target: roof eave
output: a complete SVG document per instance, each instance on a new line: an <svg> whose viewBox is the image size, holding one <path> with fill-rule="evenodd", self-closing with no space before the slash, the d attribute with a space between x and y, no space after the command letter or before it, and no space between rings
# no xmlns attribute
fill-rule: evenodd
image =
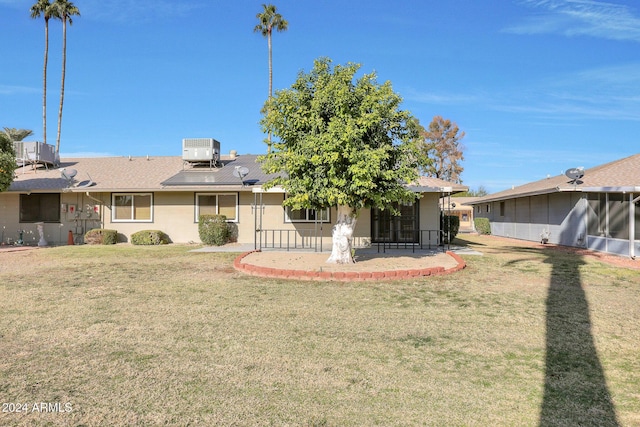
<svg viewBox="0 0 640 427"><path fill-rule="evenodd" d="M558 187L554 188L550 188L542 190L532 191L528 192L507 194L502 196L490 197L492 196L486 196L481 199L471 202L466 203L472 205L481 204L491 202L500 201L517 198L526 197L549 194L561 191ZM574 191L576 190L570 189L562 191Z"/></svg>

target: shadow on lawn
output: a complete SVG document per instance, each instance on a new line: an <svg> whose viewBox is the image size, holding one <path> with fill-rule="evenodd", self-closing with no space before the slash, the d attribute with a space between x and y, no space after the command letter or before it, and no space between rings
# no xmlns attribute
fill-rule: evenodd
<svg viewBox="0 0 640 427"><path fill-rule="evenodd" d="M544 393L540 416L540 427L547 427L563 425L590 426L619 426L614 406L606 382L602 366L598 357L593 337L588 302L583 288L580 267L585 262L579 254L563 254L553 250L513 247L514 251L534 252L543 255L544 262L551 265L550 283L546 303L546 345Z"/></svg>

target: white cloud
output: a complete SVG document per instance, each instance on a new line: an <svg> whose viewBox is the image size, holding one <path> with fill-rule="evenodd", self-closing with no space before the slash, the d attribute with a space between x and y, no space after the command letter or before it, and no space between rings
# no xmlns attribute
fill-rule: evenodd
<svg viewBox="0 0 640 427"><path fill-rule="evenodd" d="M628 40L640 42L640 19L635 10L627 6L603 1L585 0L523 0L522 3L544 13L528 17L525 21L513 25L505 29L506 32L521 34L533 34L556 33L568 36L588 36L616 40Z"/></svg>
<svg viewBox="0 0 640 427"><path fill-rule="evenodd" d="M35 88L26 86L4 85L0 85L0 95L28 94L41 92L42 88Z"/></svg>
<svg viewBox="0 0 640 427"><path fill-rule="evenodd" d="M422 91L412 89L403 92L406 100L429 104L446 105L457 105L477 103L483 99L483 96L474 94L452 93L439 93Z"/></svg>

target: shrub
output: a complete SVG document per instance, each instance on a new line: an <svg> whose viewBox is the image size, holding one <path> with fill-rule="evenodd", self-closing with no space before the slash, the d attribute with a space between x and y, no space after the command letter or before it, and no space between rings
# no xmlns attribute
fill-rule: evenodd
<svg viewBox="0 0 640 427"><path fill-rule="evenodd" d="M211 245L220 246L228 243L230 236L230 230L228 224L227 224L225 215L201 215L199 218L199 223L198 227L200 239L204 244Z"/></svg>
<svg viewBox="0 0 640 427"><path fill-rule="evenodd" d="M157 230L143 230L132 234L130 239L132 244L137 245L155 245L168 244L170 240L168 236L164 232Z"/></svg>
<svg viewBox="0 0 640 427"><path fill-rule="evenodd" d="M458 216L450 215L441 215L441 229L443 233L442 243L446 244L453 240L457 236L459 229L460 223L460 219ZM450 237L450 240L447 239Z"/></svg>
<svg viewBox="0 0 640 427"><path fill-rule="evenodd" d="M117 241L117 231L108 229L93 229L85 233L84 240L85 244L101 244L105 245L110 244L115 244Z"/></svg>
<svg viewBox="0 0 640 427"><path fill-rule="evenodd" d="M491 230L490 223L488 218L474 218L474 223L476 231L480 234L490 235L491 234Z"/></svg>

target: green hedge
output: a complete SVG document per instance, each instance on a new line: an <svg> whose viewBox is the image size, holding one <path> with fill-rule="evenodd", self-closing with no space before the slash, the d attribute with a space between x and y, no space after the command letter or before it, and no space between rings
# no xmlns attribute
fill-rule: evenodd
<svg viewBox="0 0 640 427"><path fill-rule="evenodd" d="M444 244L448 243L454 239L457 235L459 231L460 223L460 217L453 215L441 215L441 228L443 232L442 241ZM450 241L448 239L450 235Z"/></svg>
<svg viewBox="0 0 640 427"><path fill-rule="evenodd" d="M474 218L474 223L476 231L480 234L490 235L491 234L491 230L490 223L488 218Z"/></svg>
<svg viewBox="0 0 640 427"><path fill-rule="evenodd" d="M117 240L117 231L108 229L93 229L84 234L84 242L87 244L100 244L104 245L111 244L116 244Z"/></svg>
<svg viewBox="0 0 640 427"><path fill-rule="evenodd" d="M164 232L157 230L143 230L132 234L130 239L132 244L137 245L157 245L168 244L170 241L168 236Z"/></svg>
<svg viewBox="0 0 640 427"><path fill-rule="evenodd" d="M226 221L226 215L200 215L198 228L199 232L199 236L203 244L210 245L220 246L229 242L230 236L230 229Z"/></svg>

